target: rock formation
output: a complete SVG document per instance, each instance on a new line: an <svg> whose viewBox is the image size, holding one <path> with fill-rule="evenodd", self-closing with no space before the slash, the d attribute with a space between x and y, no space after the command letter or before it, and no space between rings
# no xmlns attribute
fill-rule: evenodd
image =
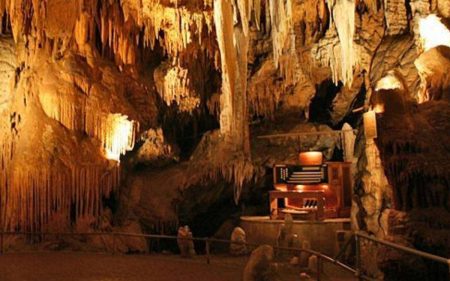
<svg viewBox="0 0 450 281"><path fill-rule="evenodd" d="M237 256L247 254L247 245L244 244L248 241L246 241L246 236L245 232L242 228L238 227L236 227L233 231L231 235L231 239L229 239L233 242L230 244L230 254Z"/></svg>
<svg viewBox="0 0 450 281"><path fill-rule="evenodd" d="M440 247L448 232L447 221L429 225L423 221L434 212L448 217L449 203L448 181L450 30L450 3L445 0L192 0L115 0L105 1L70 0L2 0L0 4L1 17L0 29L0 230L47 231L71 231L78 228L107 231L129 227L147 233L174 234L180 225L188 224L201 236L211 236L224 221L246 212L253 214L267 213L267 193L271 179L270 167L277 162L294 163L298 151L311 149L322 151L326 159L352 161L355 178L352 217L353 228L363 230L376 236L448 256L448 247ZM368 114L379 123L377 136L366 136L363 114ZM292 133L294 137L263 139L257 136ZM356 133L335 132L345 125ZM320 132L320 136L303 136L295 133ZM147 247L138 241L128 249ZM421 240L429 235L440 238L435 241Z"/></svg>

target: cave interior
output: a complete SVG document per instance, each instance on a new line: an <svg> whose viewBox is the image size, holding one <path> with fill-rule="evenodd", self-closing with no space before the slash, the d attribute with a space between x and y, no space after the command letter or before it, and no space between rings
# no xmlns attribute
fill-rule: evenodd
<svg viewBox="0 0 450 281"><path fill-rule="evenodd" d="M234 228L240 226L247 232L247 239L257 244L277 240L278 229L285 227L291 219L313 249L336 252L325 240L336 243L336 224L341 232L361 231L376 238L447 258L450 254L450 0L59 0L0 0L1 23L0 30L0 232L52 233L121 232L175 236L186 225L195 237L230 238ZM362 249L365 274L386 280L449 280L449 268L366 243ZM31 243L43 247L71 249L112 247L111 241L100 243L99 238L29 237L9 235L2 238L1 249L22 249ZM121 252L178 251L176 241L151 242L136 239L114 245ZM196 250L202 254L207 250L202 243L195 243ZM316 235L315 224L323 225L317 237L307 237ZM262 220L274 230L258 227Z"/></svg>

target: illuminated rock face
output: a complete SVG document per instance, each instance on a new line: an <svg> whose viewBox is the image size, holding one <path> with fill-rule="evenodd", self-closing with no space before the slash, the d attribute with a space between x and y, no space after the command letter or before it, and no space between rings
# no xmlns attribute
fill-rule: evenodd
<svg viewBox="0 0 450 281"><path fill-rule="evenodd" d="M326 131L348 123L354 128L360 127L361 113L373 106L370 102L379 91L402 91L407 104L420 101L430 120L446 126L434 110L448 103L449 74L448 37L448 1L435 0L383 1L327 0L255 0L137 1L133 0L91 1L20 1L0 1L0 10L6 14L1 24L0 51L0 224L4 229L54 230L69 229L80 220L97 222L103 210L110 207L123 224L140 220L147 230L153 225L174 224L180 215L173 203L189 199L203 202L206 210L225 195L230 203L260 195L261 190L253 186L253 182L263 182L268 161L290 158L284 154L300 149L320 149L330 159L339 141L326 137L304 138L294 145L292 140L275 141L269 149L255 135L299 131ZM362 147L355 150L360 159L357 171L361 174L361 193L354 202L361 212L354 212L355 224L380 236L385 235L379 222L390 207L386 202L394 202L401 185L381 143L358 140ZM387 99L384 116L416 114L407 110L389 112L396 106ZM323 124L310 124L307 120L319 111L327 113ZM387 126L380 134L395 135L396 126ZM116 204L110 196L119 190L121 196ZM232 191L218 190L225 185ZM193 213L202 209L191 207ZM440 30L437 35L429 30Z"/></svg>

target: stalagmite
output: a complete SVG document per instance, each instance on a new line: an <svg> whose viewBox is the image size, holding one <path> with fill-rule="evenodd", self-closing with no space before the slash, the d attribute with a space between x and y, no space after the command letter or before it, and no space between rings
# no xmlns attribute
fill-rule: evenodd
<svg viewBox="0 0 450 281"><path fill-rule="evenodd" d="M342 127L341 134L341 138L343 142L344 157L344 161L351 162L353 162L354 158L354 148L356 136L355 136L353 128L347 123L343 123L345 124Z"/></svg>

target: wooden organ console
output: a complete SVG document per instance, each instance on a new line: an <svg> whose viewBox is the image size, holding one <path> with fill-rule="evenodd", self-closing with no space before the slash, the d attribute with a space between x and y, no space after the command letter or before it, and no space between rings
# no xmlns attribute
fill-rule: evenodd
<svg viewBox="0 0 450 281"><path fill-rule="evenodd" d="M270 210L272 219L283 219L285 213L300 216L305 219L316 220L320 220L327 218L349 217L352 199L352 186L351 163L347 162L323 162L322 152L305 152L300 154L299 159L299 165L275 165L273 169L274 177L274 186L275 190L270 191ZM284 207L279 207L280 199L284 199Z"/></svg>

